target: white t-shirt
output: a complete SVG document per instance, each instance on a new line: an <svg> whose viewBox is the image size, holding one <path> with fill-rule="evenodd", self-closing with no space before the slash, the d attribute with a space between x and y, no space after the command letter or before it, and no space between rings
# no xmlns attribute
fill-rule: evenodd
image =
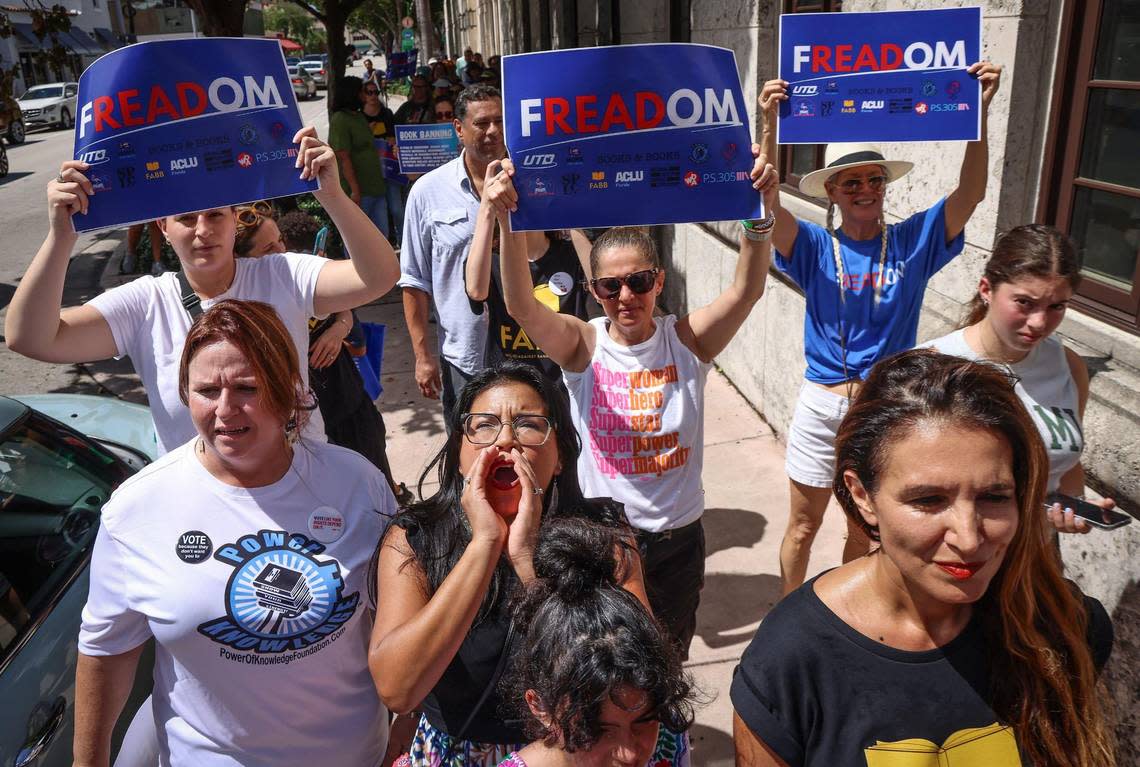
<svg viewBox="0 0 1140 767"><path fill-rule="evenodd" d="M116 655L135 648L153 636L156 642L153 701L163 765L246 767L321 764L368 767L379 764L387 742L387 711L379 699L368 668L367 649L374 611L367 584L371 558L396 505L384 475L357 452L303 439L295 445L292 467L277 483L245 490L219 482L200 464L193 441L169 453L122 485L105 505L91 563L91 586L79 637L79 651L90 656Z"/></svg>
<svg viewBox="0 0 1140 767"><path fill-rule="evenodd" d="M703 362L677 338L675 315L655 318L656 330L649 340L633 346L623 346L610 339L605 317L593 319L597 338L591 363L583 373L563 372L570 396L572 419L584 442L578 464L581 485L586 497L610 497L624 504L626 513L634 528L655 532L682 527L701 518L704 502L702 485L704 388L711 365Z"/></svg>
<svg viewBox="0 0 1140 767"><path fill-rule="evenodd" d="M158 277L144 276L95 297L88 303L97 309L110 326L117 348L117 356L129 356L144 386L156 428L159 452L166 453L197 435L188 410L181 402L178 392L178 377L182 351L192 321L181 302L181 292L176 273L168 272ZM237 258L234 279L229 289L220 295L200 302L204 311L224 299L254 300L269 303L277 310L297 349L302 381L308 387L308 319L314 314L313 305L318 275L328 260L312 255L285 253L261 258ZM324 426L318 410L312 410L305 435L321 441L326 440Z"/></svg>
<svg viewBox="0 0 1140 767"><path fill-rule="evenodd" d="M1048 492L1056 491L1064 474L1080 462L1084 444L1079 405L1079 393L1062 343L1053 335L1038 343L1022 361L1007 366L1018 378L1015 389L1038 429L1047 451L1050 465L1049 469ZM962 329L922 345L947 354L974 360L982 358L968 343Z"/></svg>

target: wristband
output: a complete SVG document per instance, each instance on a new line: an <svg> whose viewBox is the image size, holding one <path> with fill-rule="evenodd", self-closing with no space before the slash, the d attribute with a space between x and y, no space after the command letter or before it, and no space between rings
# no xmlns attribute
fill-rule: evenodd
<svg viewBox="0 0 1140 767"><path fill-rule="evenodd" d="M775 221L775 217L771 214L766 218L760 221L742 220L741 224L744 236L751 241L762 242L769 240Z"/></svg>

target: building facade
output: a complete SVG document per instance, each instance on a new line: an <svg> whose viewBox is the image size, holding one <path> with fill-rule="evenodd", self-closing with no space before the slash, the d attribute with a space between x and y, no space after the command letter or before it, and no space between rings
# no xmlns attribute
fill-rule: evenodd
<svg viewBox="0 0 1140 767"><path fill-rule="evenodd" d="M586 45L677 41L716 45L733 49L756 134L756 97L764 81L777 75L778 16L783 12L874 11L981 4L983 8L983 57L1003 66L1002 86L989 111L990 178L986 196L966 228L966 251L930 282L924 301L918 340L932 339L956 327L976 290L981 270L999 234L1025 222L1049 223L1068 233L1083 251L1083 281L1058 333L1088 362L1092 387L1083 425L1086 447L1083 457L1090 486L1134 512L1140 507L1140 150L1140 4L1124 0L734 0L542 0L529 6L529 24L518 32L518 49L535 50ZM1061 537L1068 576L1105 603L1117 625L1117 644L1106 680L1117 702L1122 764L1140 764L1140 691L1140 523L1114 531ZM765 296L717 363L781 438L785 438L804 369L802 292L773 268ZM708 302L729 284L734 273L739 224L724 222L660 228L662 248L670 274L665 295L668 309L680 313ZM885 214L894 223L926 208L956 187L964 143L900 143L883 145L884 155L915 162L915 171L888 188ZM781 147L782 204L803 219L824 223L825 206L797 192L798 177L822 165L822 146Z"/></svg>

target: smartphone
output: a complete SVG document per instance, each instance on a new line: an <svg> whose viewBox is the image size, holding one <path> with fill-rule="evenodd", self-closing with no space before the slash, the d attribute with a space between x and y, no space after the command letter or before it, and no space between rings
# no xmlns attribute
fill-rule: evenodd
<svg viewBox="0 0 1140 767"><path fill-rule="evenodd" d="M1106 510L1090 502L1059 493L1053 493L1046 498L1045 507L1049 511L1055 503L1060 503L1063 509L1072 509L1075 515L1083 519L1093 526L1106 530L1110 530L1125 526L1132 521L1131 516L1115 509Z"/></svg>

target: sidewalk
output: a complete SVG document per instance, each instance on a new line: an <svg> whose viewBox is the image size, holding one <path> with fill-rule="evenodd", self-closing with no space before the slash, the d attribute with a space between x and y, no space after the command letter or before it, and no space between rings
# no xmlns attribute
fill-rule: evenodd
<svg viewBox="0 0 1140 767"><path fill-rule="evenodd" d="M732 767L732 711L729 692L733 669L764 615L780 597L778 550L787 521L788 483L783 467L783 447L749 404L718 370L709 376L706 392L704 482L706 497L705 527L707 550L707 569L696 634L686 666L710 703L699 709L692 733L694 748L693 764L702 767ZM387 427L387 452L395 477L414 491L424 468L443 442L444 430L440 403L422 398L414 382L414 358L403 320L402 299L399 289L356 311L361 320L387 325L381 380L384 390L378 402ZM840 563L845 527L840 510L832 503L814 547L809 576ZM141 389L127 361L109 361L87 366L94 377L117 396L141 402ZM124 280L117 274L118 250L104 272L104 290ZM433 474L422 486L429 496L438 485Z"/></svg>

